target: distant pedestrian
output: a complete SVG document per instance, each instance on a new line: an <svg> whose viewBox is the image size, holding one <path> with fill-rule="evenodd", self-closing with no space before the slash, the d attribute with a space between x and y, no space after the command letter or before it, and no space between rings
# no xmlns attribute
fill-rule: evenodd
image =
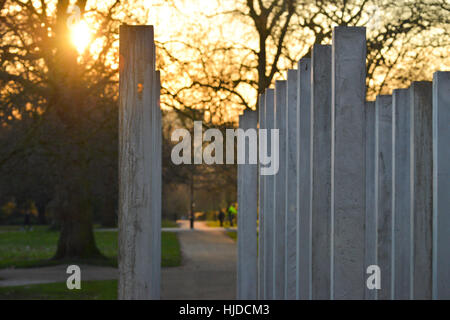
<svg viewBox="0 0 450 320"><path fill-rule="evenodd" d="M223 227L223 223L225 218L225 212L224 214L223 210L222 208L219 212L218 217L220 223L220 227Z"/></svg>
<svg viewBox="0 0 450 320"><path fill-rule="evenodd" d="M233 205L234 204L231 204L228 209L228 216L230 223L230 227L233 227L234 226L233 223L234 216L237 214L237 210L236 209Z"/></svg>

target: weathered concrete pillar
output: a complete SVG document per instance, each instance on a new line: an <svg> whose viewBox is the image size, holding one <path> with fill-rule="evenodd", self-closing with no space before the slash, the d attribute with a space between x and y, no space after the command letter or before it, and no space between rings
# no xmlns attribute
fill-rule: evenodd
<svg viewBox="0 0 450 320"><path fill-rule="evenodd" d="M264 178L264 186L265 190L264 199L264 269L265 276L264 287L264 299L274 299L274 237L275 215L275 175L266 175ZM272 152L271 137L271 129L275 129L275 114L274 93L274 89L267 89L265 95L265 126L268 130L267 135L267 140L268 152Z"/></svg>
<svg viewBox="0 0 450 320"><path fill-rule="evenodd" d="M162 207L162 117L160 105L160 94L161 88L160 71L156 71L154 75L155 76L152 115L152 143L153 147L152 154L153 159L151 171L152 175L151 179L152 183L152 189L151 193L152 197L152 229L151 233L153 234L152 249L152 277L154 284L151 288L151 296L160 299L161 281L161 229ZM153 57L156 58L155 50L155 46L153 46Z"/></svg>
<svg viewBox="0 0 450 320"><path fill-rule="evenodd" d="M265 210L264 205L265 186L264 182L265 176L261 174L261 166L259 161L258 170L259 179L258 184L258 229L258 299L263 301L264 297L264 285L265 275L264 262L265 261L264 254L264 214ZM265 93L261 93L259 97L259 108L258 112L259 124L259 129L265 129ZM261 137L259 134L258 139L259 152L264 152L261 142Z"/></svg>
<svg viewBox="0 0 450 320"><path fill-rule="evenodd" d="M258 165L249 163L250 142L244 141L245 145L245 150L238 149L238 153L244 151L245 164L238 164L238 243L237 288L237 295L238 299L253 300L257 298L257 215L258 187ZM239 128L245 131L251 129L256 131L258 118L258 112L247 110L239 118Z"/></svg>
<svg viewBox="0 0 450 320"><path fill-rule="evenodd" d="M159 106L159 83L155 69L154 44L153 40L154 34L152 26L120 26L120 70L119 93L119 276L118 293L119 299L160 299L160 293L161 243L160 239L161 199L161 118Z"/></svg>
<svg viewBox="0 0 450 320"><path fill-rule="evenodd" d="M432 299L432 215L433 203L432 194L433 190L432 185L432 178L433 172L432 163L433 159L432 140L432 86L431 82L413 82L410 88L411 124L412 131L411 144L411 164L413 173L411 183L411 191L413 224L412 228L413 232L413 252L412 299Z"/></svg>
<svg viewBox="0 0 450 320"><path fill-rule="evenodd" d="M310 157L310 124L311 120L310 113L311 91L310 93L311 82L310 59L303 59L299 61L298 71L298 86L299 90L298 97L298 135L298 161L299 165L298 182L298 208L297 233L297 299L311 299L311 229L310 194L311 184Z"/></svg>
<svg viewBox="0 0 450 320"><path fill-rule="evenodd" d="M274 239L275 243L274 250L274 299L284 299L285 281L285 231L286 227L285 223L286 209L286 115L287 111L286 104L286 95L287 85L286 81L281 81L277 80L275 87L275 95L276 127L279 131L279 168L278 172L275 176L276 189L275 200L275 226Z"/></svg>
<svg viewBox="0 0 450 320"><path fill-rule="evenodd" d="M450 200L450 92L450 72L436 72L433 76L433 198L434 202L433 209L433 299L450 299Z"/></svg>
<svg viewBox="0 0 450 320"><path fill-rule="evenodd" d="M365 219L365 143L364 110L366 89L365 85L366 71L366 43L365 28L357 27L336 27L333 31L332 64L332 160L331 171L332 177L331 196L332 200L331 253L331 299L363 299L366 284L365 279L364 261Z"/></svg>
<svg viewBox="0 0 450 320"><path fill-rule="evenodd" d="M391 266L392 262L391 258L392 232L392 96L384 95L376 97L375 108L375 141L375 208L377 232L376 236L377 264L380 268L381 274L381 287L377 292L377 298L384 300L391 299Z"/></svg>
<svg viewBox="0 0 450 320"><path fill-rule="evenodd" d="M296 299L296 258L297 206L298 186L297 182L298 166L298 161L297 157L298 151L298 127L297 118L298 114L297 97L298 91L297 87L298 81L298 70L288 70L287 83L287 101L286 124L287 135L286 148L286 236L285 265L285 299Z"/></svg>
<svg viewBox="0 0 450 320"><path fill-rule="evenodd" d="M392 165L393 175L392 188L393 186L392 202L393 236L392 253L393 265L391 281L392 281L392 299L410 299L412 270L411 257L412 244L411 239L412 235L411 230L412 225L411 212L411 199L410 188L411 182L410 159L411 153L410 149L411 131L411 127L409 93L408 89L398 89L393 91L392 126L393 142L393 161Z"/></svg>
<svg viewBox="0 0 450 320"><path fill-rule="evenodd" d="M330 264L331 253L330 249L331 205L331 45L314 45L312 53L311 82L311 156L310 164L311 172L311 203L310 207L312 223L312 257L311 261L312 267L312 299L330 299Z"/></svg>
<svg viewBox="0 0 450 320"><path fill-rule="evenodd" d="M364 267L367 271L367 266L376 265L376 244L377 240L376 236L377 230L376 224L375 203L375 102L366 102L365 111L365 139L366 183L365 189L366 195L365 231L365 262ZM366 285L365 292L365 300L376 300L376 289L369 289Z"/></svg>

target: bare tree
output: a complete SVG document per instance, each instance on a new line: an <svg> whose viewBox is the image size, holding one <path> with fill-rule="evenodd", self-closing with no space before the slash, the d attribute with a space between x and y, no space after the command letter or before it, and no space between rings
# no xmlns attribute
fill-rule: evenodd
<svg viewBox="0 0 450 320"><path fill-rule="evenodd" d="M62 259L74 257L82 258L101 256L95 244L92 228L94 185L92 177L99 177L108 170L114 170L114 164L106 154L116 154L117 95L118 27L124 21L144 23L132 17L131 7L118 1L97 2L60 0L56 1L31 1L7 0L1 2L0 21L0 88L0 122L3 128L14 126L27 114L35 120L16 143L7 142L9 152L0 155L0 165L16 157L23 157L34 148L39 148L54 168L54 201L61 227L61 232L55 258ZM80 18L88 21L92 31L88 44L86 50L79 52L72 42L68 21L79 8Z"/></svg>
<svg viewBox="0 0 450 320"><path fill-rule="evenodd" d="M161 63L178 65L180 72L187 80L183 82L177 82L166 76L164 93L167 97L166 104L179 110L186 108L216 105L212 110L213 115L231 113L236 117L237 109L253 108L257 103L256 96L272 84L275 78L283 78L287 69L294 68L299 59L310 55L313 44L330 44L333 27L338 25L367 26L367 76L368 98L373 98L376 94L389 92L394 87L407 86L411 78L420 79L429 78L441 63L450 63L446 54L450 46L448 7L446 0L400 0L394 2L390 0L342 0L338 1L282 0L240 0L233 7L206 14L195 13L210 23L197 24L197 20L186 19L185 23L195 25L196 34L175 36L169 41L160 43ZM220 37L215 41L207 38L211 32L219 33ZM186 51L176 50L171 49L171 43L178 43ZM223 24L225 31L220 34L214 24ZM242 30L239 38L227 38L238 33L232 29ZM172 5L177 11L177 3L173 1Z"/></svg>

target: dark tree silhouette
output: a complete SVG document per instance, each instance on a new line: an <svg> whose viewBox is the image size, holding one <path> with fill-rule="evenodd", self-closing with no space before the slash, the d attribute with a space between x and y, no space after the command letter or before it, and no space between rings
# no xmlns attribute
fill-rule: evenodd
<svg viewBox="0 0 450 320"><path fill-rule="evenodd" d="M0 167L11 160L27 157L34 152L45 156L52 169L50 175L54 183L52 193L52 203L57 216L61 231L55 259L100 257L100 253L96 246L93 234L92 218L95 195L103 191L102 197L109 195L114 204L116 183L107 182L115 179L117 151L117 99L118 27L123 21L144 23L131 15L129 6L118 1L99 2L97 7L87 5L87 1L77 1L71 5L69 1L29 1L7 0L0 2L0 88L0 121L3 131L11 130L26 117L32 119L15 141L2 141L6 146L0 157ZM68 20L74 18L75 8L79 8L80 17L92 22L92 35L85 51L80 53L72 43Z"/></svg>

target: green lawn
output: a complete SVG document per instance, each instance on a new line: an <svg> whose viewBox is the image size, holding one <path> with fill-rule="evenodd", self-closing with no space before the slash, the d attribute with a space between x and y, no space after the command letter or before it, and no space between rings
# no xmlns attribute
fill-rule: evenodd
<svg viewBox="0 0 450 320"><path fill-rule="evenodd" d="M207 226L212 227L220 227L220 223L217 219L216 221L209 220L206 221ZM237 231L226 231L227 236L228 236L234 240L237 241ZM228 220L225 220L223 224L223 227L226 228L230 228L230 224ZM237 227L235 223L234 225L235 229Z"/></svg>
<svg viewBox="0 0 450 320"><path fill-rule="evenodd" d="M16 299L27 300L32 300L36 299L41 300L113 300L117 299L117 280L104 280L100 281L81 281L81 290L68 290L66 284L67 283L59 283L41 284L10 287L0 287L0 300L12 300Z"/></svg>
<svg viewBox="0 0 450 320"><path fill-rule="evenodd" d="M54 255L59 234L57 231L48 231L48 227L42 226L37 226L31 231L12 231L0 232L0 268L13 267L32 267L56 264L60 264L61 261L48 260ZM117 252L118 248L117 231L94 231L97 245L101 252L108 258L107 260L85 261L69 261L74 263L75 262L117 266ZM181 257L179 244L176 233L170 232L162 232L162 267L178 266L181 262Z"/></svg>
<svg viewBox="0 0 450 320"><path fill-rule="evenodd" d="M227 231L226 234L231 238L236 241L237 241L237 232L233 231Z"/></svg>
<svg viewBox="0 0 450 320"><path fill-rule="evenodd" d="M208 220L204 222L206 222L207 226L212 227L220 227L220 223L219 220L214 221L212 220ZM225 220L223 224L223 227L226 228L230 228L230 225L229 220ZM237 227L235 223L234 223L233 227Z"/></svg>
<svg viewBox="0 0 450 320"><path fill-rule="evenodd" d="M19 225L0 225L0 233L6 231L21 231L23 230L23 226ZM179 226L178 225L175 221L171 220L163 219L161 222L161 227L164 228L176 228ZM48 226L38 225L33 225L33 230L36 229L48 229ZM100 229L105 228L98 224L94 224L94 229Z"/></svg>
<svg viewBox="0 0 450 320"><path fill-rule="evenodd" d="M171 220L162 220L162 223L161 221L162 228L177 228L178 226L178 225L175 221Z"/></svg>
<svg viewBox="0 0 450 320"><path fill-rule="evenodd" d="M173 267L181 265L181 254L180 245L177 236L177 232L162 232L162 240L161 238L162 244L162 267Z"/></svg>

